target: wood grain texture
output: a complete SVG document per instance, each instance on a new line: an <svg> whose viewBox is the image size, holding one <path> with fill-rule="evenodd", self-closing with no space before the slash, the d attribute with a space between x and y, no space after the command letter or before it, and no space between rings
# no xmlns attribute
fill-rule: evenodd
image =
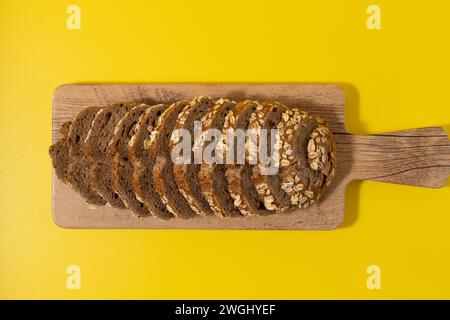
<svg viewBox="0 0 450 320"><path fill-rule="evenodd" d="M106 206L92 209L74 192L53 175L53 188L52 211L54 220L59 226L67 228L133 228L156 229L258 229L327 230L334 229L342 223L344 216L344 196L346 187L349 182L356 179L363 179L434 188L444 186L450 173L450 143L444 130L439 127L426 128L363 136L353 135L347 132L345 124L345 97L340 87L332 85L276 84L108 84L106 85L62 85L55 90L53 102L53 141L59 138L59 126L84 107L90 105L104 105L119 101L134 100L163 103L199 95L208 95L214 98L223 97L239 100L246 98L262 100L275 100L290 105L299 105L306 111L320 116L326 119L336 138L337 148L337 164L335 180L330 188L318 203L306 209L295 210L289 213L269 216L222 219L214 217L200 217L188 220L178 219L164 221L153 218L136 218L129 211L116 209Z"/></svg>

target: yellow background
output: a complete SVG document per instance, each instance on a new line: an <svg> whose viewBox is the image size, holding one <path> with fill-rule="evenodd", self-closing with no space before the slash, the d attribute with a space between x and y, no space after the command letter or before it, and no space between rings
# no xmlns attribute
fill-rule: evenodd
<svg viewBox="0 0 450 320"><path fill-rule="evenodd" d="M275 231L225 231L67 230L56 227L51 218L51 164L47 151L51 141L51 102L53 90L62 83L100 82L312 82L341 84L347 96L347 124L352 133L364 134L442 124L448 131L450 119L448 21L449 4L445 1L427 1L419 4L409 1L220 1L31 1L0 1L0 298L264 298L273 299L324 298L450 298L450 186L435 190L370 182L353 182L346 193L346 218L343 228L329 232ZM366 28L366 8L373 2L381 7L382 30L371 31ZM81 266L82 287L79 291L66 289L66 267L73 264ZM373 263L381 267L382 290L368 290L366 268ZM81 7L81 30L68 30L66 8L73 2Z"/></svg>

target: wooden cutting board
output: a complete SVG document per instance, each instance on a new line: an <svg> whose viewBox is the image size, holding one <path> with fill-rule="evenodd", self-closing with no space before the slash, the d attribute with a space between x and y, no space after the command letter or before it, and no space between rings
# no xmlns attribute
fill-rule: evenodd
<svg viewBox="0 0 450 320"><path fill-rule="evenodd" d="M328 230L337 228L344 220L344 196L346 187L351 180L362 179L433 188L442 187L446 182L450 173L450 143L447 135L441 126L361 136L351 134L347 131L345 123L345 98L341 89L334 85L284 84L127 84L73 85L69 84L58 87L54 92L53 103L53 141L59 138L59 126L84 107L90 105L104 105L119 101L140 100L147 102L167 103L175 100L202 95L231 98L237 100L248 98L262 100L275 100L290 105L301 105L304 110L320 116L327 120L335 136L337 147L337 160L336 177L331 187L320 201L307 209L301 209L285 214L224 219L213 217L199 217L188 220L176 219L165 221L154 218L136 218L127 210L120 210L105 206L92 209L73 191L53 176L52 215L57 225L66 228L132 228L155 229L280 229L303 230Z"/></svg>

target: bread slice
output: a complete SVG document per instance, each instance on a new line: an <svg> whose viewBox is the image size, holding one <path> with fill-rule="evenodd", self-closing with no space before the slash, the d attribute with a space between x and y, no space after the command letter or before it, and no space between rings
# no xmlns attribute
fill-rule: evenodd
<svg viewBox="0 0 450 320"><path fill-rule="evenodd" d="M283 120L279 126L282 143L281 152L281 188L290 198L292 207L306 208L317 201L331 184L335 174L336 158L335 159L336 148L333 136L331 131L327 126L325 121L319 117L303 112L298 108L293 107L284 112L282 116Z"/></svg>
<svg viewBox="0 0 450 320"><path fill-rule="evenodd" d="M137 105L135 102L129 102L125 103L120 103L107 107L101 109L97 114L94 119L86 137L84 145L84 152L87 158L93 161L90 171L91 182L92 186L107 202L112 207L122 209L126 208L125 204L113 187L112 178L112 169L108 157L108 146L114 134L114 130L118 123L130 109Z"/></svg>
<svg viewBox="0 0 450 320"><path fill-rule="evenodd" d="M284 159L285 155L280 150L276 150L280 153L278 158L274 152L273 162L271 164L277 172L268 172L271 174L264 174L263 170L268 167L260 161L254 166L251 179L266 209L274 213L279 213L290 209L290 198L281 188L281 174L279 166L280 158ZM257 129L265 129L265 131L261 130L258 139L258 144L266 143L269 157L272 153L272 149L276 149L281 141L275 144L278 141L271 141L272 136L270 130L278 130L277 126L282 120L282 115L284 111L289 110L286 106L280 103L274 102L264 102L262 110L257 113L250 122L250 128Z"/></svg>
<svg viewBox="0 0 450 320"><path fill-rule="evenodd" d="M186 200L179 190L175 180L173 169L173 164L170 153L169 146L169 141L179 115L188 105L188 101L180 100L168 107L168 108L160 118L156 127L152 132L149 140L145 143L151 155L154 159L154 162L151 175L149 174L146 176L151 176L153 185L156 191L165 205L168 211L177 217L184 218L190 218L196 216L195 212L191 208Z"/></svg>
<svg viewBox="0 0 450 320"><path fill-rule="evenodd" d="M136 197L148 207L153 216L166 220L175 216L167 210L165 205L155 190L152 178L152 174L154 163L154 157L150 156L147 144L153 131L157 125L167 106L163 104L159 104L148 108L140 118L134 130L133 135L128 144L128 150L133 167L132 181Z"/></svg>
<svg viewBox="0 0 450 320"><path fill-rule="evenodd" d="M114 134L108 146L108 155L110 163L111 163L112 181L114 189L125 204L136 216L141 217L151 216L151 213L145 204L137 199L136 196L132 181L133 168L133 164L130 159L128 152L128 144L133 134L133 130L139 119L149 107L147 104L139 104L126 113L124 117L119 121L114 130Z"/></svg>
<svg viewBox="0 0 450 320"><path fill-rule="evenodd" d="M69 152L68 143L66 143L67 137L72 121L67 121L62 124L59 130L62 136L61 139L52 144L49 149L49 153L52 160L52 165L54 169L58 179L65 183L66 179L67 169L69 161Z"/></svg>
<svg viewBox="0 0 450 320"><path fill-rule="evenodd" d="M100 107L87 107L78 113L74 118L70 127L66 142L68 144L69 152L69 162L67 168L66 180L69 185L85 199L87 203L96 206L106 205L104 198L95 191L92 186L90 177L89 170L93 162L85 157L83 144L93 120L96 115L101 109Z"/></svg>
<svg viewBox="0 0 450 320"><path fill-rule="evenodd" d="M204 161L200 166L200 169L198 173L198 179L200 184L201 192L208 202L214 214L220 217L228 217L241 216L240 212L233 204L233 200L229 192L225 174L226 170L226 165L223 163L208 163ZM225 122L226 115L236 106L236 102L225 99L219 99L214 106L202 119L203 130L216 129L221 132ZM201 147L204 148L211 142L215 142L210 139L207 141L203 141ZM215 155L214 149L211 154Z"/></svg>
<svg viewBox="0 0 450 320"><path fill-rule="evenodd" d="M226 176L228 184L228 188L233 201L234 206L240 211L242 215L266 215L270 213L265 207L251 179L253 171L254 164L249 164L247 156L244 164L227 164ZM227 114L224 124L223 131L224 135L229 130L234 131L238 129L248 130L252 118L259 117L258 113L264 108L259 102L255 101L246 100L237 104L235 108ZM237 150L235 147L235 160L237 160ZM234 146L238 143L235 139Z"/></svg>
<svg viewBox="0 0 450 320"><path fill-rule="evenodd" d="M174 129L174 133L178 130L186 130L190 135L190 147L191 153L186 156L190 157L190 164L174 164L173 168L175 180L179 190L189 204L192 210L199 215L208 216L214 214L208 202L201 192L198 176L198 172L200 171L200 164L195 163L194 158L194 122L197 121L201 123L201 119L213 108L214 102L211 98L201 96L199 97L195 97L183 110L178 117ZM179 135L173 134L169 142L169 151L171 152L176 145L180 142Z"/></svg>
<svg viewBox="0 0 450 320"><path fill-rule="evenodd" d="M318 200L332 180L334 175L335 159L335 147L331 132L321 118L309 114L296 107L290 108L276 102L265 102L262 112L264 120L263 128L277 128L280 135L277 147L279 151L279 169L277 175L261 175L262 165L255 166L252 175L252 180L267 209L275 213L283 212L293 207L306 207ZM250 123L250 126L259 127L257 123ZM314 139L318 140L314 147Z"/></svg>

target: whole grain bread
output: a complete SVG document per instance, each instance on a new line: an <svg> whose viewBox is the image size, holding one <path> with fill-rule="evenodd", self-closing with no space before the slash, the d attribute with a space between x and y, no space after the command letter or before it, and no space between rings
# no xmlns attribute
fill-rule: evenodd
<svg viewBox="0 0 450 320"><path fill-rule="evenodd" d="M136 102L128 102L124 103L118 103L110 107L101 108L94 119L86 137L84 145L84 152L87 158L92 161L92 165L90 169L91 185L107 202L111 207L122 209L126 208L125 204L114 188L112 180L112 168L108 156L108 149L109 143L113 137L115 128L119 122L129 110L136 106Z"/></svg>
<svg viewBox="0 0 450 320"><path fill-rule="evenodd" d="M190 218L196 215L185 198L181 193L175 181L173 169L173 163L171 157L171 153L169 149L169 142L178 117L189 104L189 101L181 100L171 104L160 118L156 127L153 131L146 145L154 162L151 176L154 187L161 200L165 205L167 210L175 216L182 218Z"/></svg>
<svg viewBox="0 0 450 320"><path fill-rule="evenodd" d="M220 143L223 143L223 137L219 137L219 141L215 141L215 137L211 136L202 140L202 149L207 148L208 144L212 143L212 147L217 146L217 148L212 148L211 155L214 157L220 158L222 163L209 163L205 161L200 164L200 169L198 173L198 179L201 191L208 202L214 214L220 217L232 217L241 216L240 211L234 206L233 201L229 192L227 180L225 174L227 169L223 153L219 154L214 153L216 149L221 153L222 149ZM236 102L225 99L219 99L211 110L202 119L202 123L204 130L216 129L221 132L224 125L227 114L236 107Z"/></svg>
<svg viewBox="0 0 450 320"><path fill-rule="evenodd" d="M333 181L336 165L336 147L331 130L323 119L302 111L299 107L286 106L277 102L262 102L247 100L236 103L225 99L213 100L206 97L197 97L190 101L182 100L173 103L169 106L139 104L131 102L102 107L89 107L82 110L70 121L64 123L60 130L62 138L54 143L49 150L56 176L75 190L91 205L102 205L107 203L116 208L127 207L139 217L153 216L164 219L175 217L188 218L212 215L220 217L231 217L280 213L295 208L306 208L318 201ZM255 142L248 138L244 141L245 151L243 162L238 162L237 148L227 150L227 133L254 128L260 135L264 130L278 129L279 139L267 146L269 155L274 147L278 152L278 171L274 174L262 174L268 164L252 163L250 149ZM186 154L192 164L175 163L172 157L180 136L173 133L180 129L184 129L193 136L195 121L200 121L203 130L217 129L220 147L212 152L223 152L223 163L231 153L235 164L202 162L194 164L195 148L199 147L202 153L209 144L204 135L199 141L190 141L190 151ZM273 138L268 131L265 141ZM232 141L235 147L239 140L234 137ZM257 140L258 147L264 140Z"/></svg>
<svg viewBox="0 0 450 320"><path fill-rule="evenodd" d="M139 104L126 113L124 117L119 121L114 130L114 134L108 145L108 156L111 164L112 180L114 189L125 204L136 216L141 217L151 216L151 213L147 206L137 198L132 182L133 168L133 164L130 159L128 151L128 144L133 135L133 131L140 118L149 107L147 104Z"/></svg>
<svg viewBox="0 0 450 320"><path fill-rule="evenodd" d="M272 135L270 130L279 130L278 125L281 121L283 112L288 109L285 105L275 102L265 102L261 111L258 111L255 116L251 119L249 127L256 130L261 129L266 129L259 131L258 146L263 140L267 147L267 156L269 156L274 152L279 151L272 156L278 163L265 164L260 161L257 165L253 166L251 179L256 189L258 194L266 209L272 212L277 213L284 212L290 208L290 198L281 188L281 174L279 166L280 159L283 160L285 156L278 148L277 141L272 141L272 138L277 138ZM276 173L270 174L264 174L264 169L268 169L271 164Z"/></svg>
<svg viewBox="0 0 450 320"><path fill-rule="evenodd" d="M56 175L58 179L65 183L66 181L67 169L69 161L69 150L68 143L66 143L67 137L72 121L67 121L62 124L59 131L60 131L62 137L49 147L49 153L52 160L52 165L55 171Z"/></svg>
<svg viewBox="0 0 450 320"><path fill-rule="evenodd" d="M104 198L93 189L90 178L89 169L94 161L88 159L85 155L83 146L88 132L94 118L101 109L100 107L87 107L79 112L74 118L70 127L66 141L69 152L69 162L68 162L66 178L68 184L83 197L88 204L96 206L101 206L106 204Z"/></svg>
<svg viewBox="0 0 450 320"><path fill-rule="evenodd" d="M128 150L133 166L132 182L136 194L136 198L143 202L154 216L165 220L174 217L172 213L168 211L165 205L156 191L153 183L152 174L154 163L154 158L150 154L147 144L153 131L161 118L167 106L163 104L159 104L148 108L140 118L134 129L133 135L128 144Z"/></svg>
<svg viewBox="0 0 450 320"><path fill-rule="evenodd" d="M266 208L257 191L251 179L254 165L249 163L247 141L246 143L246 151L245 158L242 164L237 163L239 156L237 152L238 147L234 147L235 164L227 164L226 176L228 185L228 189L233 200L234 206L238 208L242 215L266 215L270 213ZM263 106L257 101L246 100L237 104L234 109L227 114L224 124L223 131L225 135L229 132L236 132L236 130L247 130L253 119L263 120L259 118L258 112L262 112ZM238 140L234 135L234 146L238 145Z"/></svg>
<svg viewBox="0 0 450 320"><path fill-rule="evenodd" d="M183 130L192 137L189 141L189 154L184 159L190 158L189 164L173 164L173 170L176 183L179 190L189 204L192 210L197 214L206 216L214 214L208 202L202 193L198 177L200 169L200 164L195 163L194 154L194 149L200 141L194 141L194 122L202 123L201 120L214 106L214 102L211 98L202 96L193 98L178 116L169 144L169 150L171 153L177 144L182 142L179 135L176 134L177 130Z"/></svg>
<svg viewBox="0 0 450 320"><path fill-rule="evenodd" d="M336 159L336 147L332 133L323 119L319 117L304 112L299 108L293 107L283 113L283 124L280 129L281 143L281 158L286 160L281 165L281 188L290 198L292 207L306 208L318 200L330 185L335 175Z"/></svg>

